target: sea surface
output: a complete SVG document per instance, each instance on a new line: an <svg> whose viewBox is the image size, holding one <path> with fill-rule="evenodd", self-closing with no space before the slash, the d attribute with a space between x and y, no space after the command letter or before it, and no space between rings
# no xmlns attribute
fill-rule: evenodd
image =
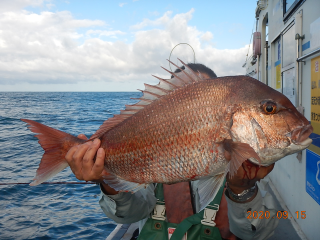
<svg viewBox="0 0 320 240"><path fill-rule="evenodd" d="M84 92L0 92L0 183L23 182L31 182L39 165L43 152L34 135L20 119L24 118L34 120L57 129L64 131L76 136L82 133L89 137L94 133L105 120L120 112L120 110L125 108L125 104L131 104L137 101L129 98L138 98L142 94L138 92L129 93L120 92L114 93L106 92L102 93ZM106 218L98 203L100 191L97 185L58 184L60 185L40 185L33 187L26 185L10 185L0 186L0 239L105 239L116 226L113 220ZM68 167L49 181L78 181Z"/></svg>

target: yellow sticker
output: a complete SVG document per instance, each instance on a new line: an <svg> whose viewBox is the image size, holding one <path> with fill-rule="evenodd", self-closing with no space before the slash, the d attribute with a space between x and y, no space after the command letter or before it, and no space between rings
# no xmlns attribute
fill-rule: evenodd
<svg viewBox="0 0 320 240"><path fill-rule="evenodd" d="M281 89L282 86L281 81L281 64L280 64L276 66L276 88L277 90Z"/></svg>
<svg viewBox="0 0 320 240"><path fill-rule="evenodd" d="M319 57L313 58L311 61L311 122L315 131L313 132L320 135L320 70L319 72L320 55Z"/></svg>
<svg viewBox="0 0 320 240"><path fill-rule="evenodd" d="M311 124L313 127L313 133L320 135L320 72L319 68L320 62L320 55L319 57L313 58L311 61L311 119ZM314 142L309 148L311 150L320 155L320 149L318 145Z"/></svg>

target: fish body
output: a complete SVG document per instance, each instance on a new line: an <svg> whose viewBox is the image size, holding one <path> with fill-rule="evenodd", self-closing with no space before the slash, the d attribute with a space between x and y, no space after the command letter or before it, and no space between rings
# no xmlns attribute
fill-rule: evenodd
<svg viewBox="0 0 320 240"><path fill-rule="evenodd" d="M225 149L223 141L227 139L235 142L248 143L259 156L261 165L267 166L287 155L301 150L309 145L308 135L294 141L291 136L296 129L309 129L309 134L313 131L308 121L295 108L285 96L252 78L243 76L225 77L210 80L197 82L172 92L148 105L143 109L101 136L102 145L106 152L105 166L116 175L131 182L146 183L158 182L169 183L198 179L205 176L218 174L225 171L229 161L225 158ZM276 114L267 114L263 109L263 105L266 101L278 108ZM252 161L259 164L259 160L252 157Z"/></svg>
<svg viewBox="0 0 320 240"><path fill-rule="evenodd" d="M242 162L248 159L254 163L267 166L287 155L303 150L310 145L311 141L308 137L313 130L309 122L292 104L283 94L250 77L244 76L233 76L204 80L186 66L186 70L178 74L171 80L160 79L160 84L153 86L147 84L139 103L127 106L121 113L106 121L90 139L99 138L106 153L105 166L109 174L104 179L109 185L117 190L137 191L141 186L151 183L174 183L178 182L219 177L218 186L226 173L235 174ZM39 142L45 151L36 176L32 185L36 185L44 181L68 166L63 157L72 146L85 142L75 137L30 120L22 119L31 126L30 130L38 134Z"/></svg>

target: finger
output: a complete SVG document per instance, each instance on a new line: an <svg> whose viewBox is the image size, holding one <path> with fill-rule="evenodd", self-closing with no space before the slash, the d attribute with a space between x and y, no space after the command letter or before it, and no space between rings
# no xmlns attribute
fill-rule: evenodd
<svg viewBox="0 0 320 240"><path fill-rule="evenodd" d="M78 144L77 146L73 146L67 153L65 156L65 158L69 165L72 165L73 163L73 156L76 151L77 151L78 147Z"/></svg>
<svg viewBox="0 0 320 240"><path fill-rule="evenodd" d="M82 166L82 170L84 178L86 181L93 180L92 172L92 168L94 164L94 158L100 146L100 141L99 139L95 139L87 150L83 158Z"/></svg>
<svg viewBox="0 0 320 240"><path fill-rule="evenodd" d="M75 175L77 177L78 169L76 165L73 157L76 151L78 151L79 146L77 145L73 147L72 147L68 152L65 157L65 158L69 165L71 170ZM81 179L78 178L80 181Z"/></svg>
<svg viewBox="0 0 320 240"><path fill-rule="evenodd" d="M261 167L258 166L260 165L257 165L247 160L247 161L244 162L242 166L243 166L244 174L245 177L243 178L247 179L252 180L256 178L258 173L262 172L261 171Z"/></svg>
<svg viewBox="0 0 320 240"><path fill-rule="evenodd" d="M268 173L270 173L273 169L275 165L275 163L271 164L268 168Z"/></svg>
<svg viewBox="0 0 320 240"><path fill-rule="evenodd" d="M97 152L96 159L96 160L92 168L92 173L95 177L96 176L101 178L98 180L103 180L102 177L102 175L104 171L104 166L105 152L103 148L99 148Z"/></svg>
<svg viewBox="0 0 320 240"><path fill-rule="evenodd" d="M273 170L275 163L270 165L269 166L263 167L262 166L258 174L258 178L261 179L265 177L267 175Z"/></svg>
<svg viewBox="0 0 320 240"><path fill-rule="evenodd" d="M78 146L77 150L73 155L73 168L72 170L76 176L79 180L83 180L82 165L83 159L87 150L90 146L93 143L89 142L88 143L82 144Z"/></svg>
<svg viewBox="0 0 320 240"><path fill-rule="evenodd" d="M78 137L79 138L83 140L88 140L88 138L83 134L79 134Z"/></svg>

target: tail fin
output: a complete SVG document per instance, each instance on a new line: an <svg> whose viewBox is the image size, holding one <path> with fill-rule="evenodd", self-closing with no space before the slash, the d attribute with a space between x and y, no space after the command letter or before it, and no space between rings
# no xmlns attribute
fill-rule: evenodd
<svg viewBox="0 0 320 240"><path fill-rule="evenodd" d="M35 186L39 184L52 177L67 167L69 165L65 159L65 155L72 146L85 142L85 140L82 140L69 134L52 128L37 122L30 120L24 119L20 119L29 124L29 129L33 132L39 134L35 135L39 140L39 144L41 145L45 152L42 158L38 169L37 170L34 180L30 185Z"/></svg>

